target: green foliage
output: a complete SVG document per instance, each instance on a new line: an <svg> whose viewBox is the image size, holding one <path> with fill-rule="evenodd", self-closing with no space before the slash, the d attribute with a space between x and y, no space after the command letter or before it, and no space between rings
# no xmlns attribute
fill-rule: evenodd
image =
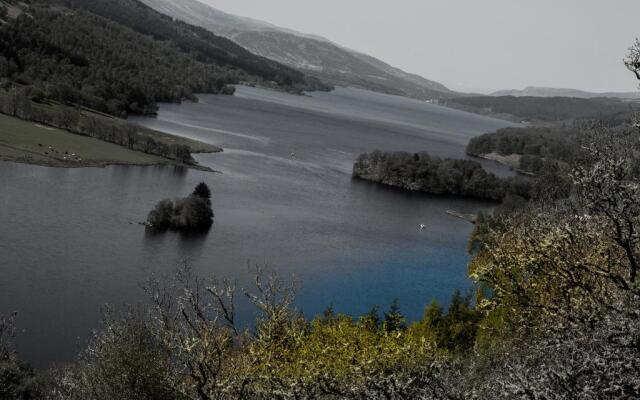
<svg viewBox="0 0 640 400"><path fill-rule="evenodd" d="M437 301L433 301L430 305L425 308L423 319L416 324L417 328L431 333L435 339L436 345L438 349L443 349L455 353L462 353L471 349L475 344L476 335L478 326L482 319L482 315L471 303L471 296L464 297L458 290L452 296L449 306L446 313Z"/></svg>
<svg viewBox="0 0 640 400"><path fill-rule="evenodd" d="M402 330L406 328L406 321L404 315L400 311L399 300L396 298L391 304L388 311L384 313L384 320L382 324L383 327L386 332L390 333Z"/></svg>
<svg viewBox="0 0 640 400"><path fill-rule="evenodd" d="M382 324L382 320L380 319L379 312L379 306L373 306L369 311L360 318L360 322L363 327L371 331L377 331L381 328Z"/></svg>

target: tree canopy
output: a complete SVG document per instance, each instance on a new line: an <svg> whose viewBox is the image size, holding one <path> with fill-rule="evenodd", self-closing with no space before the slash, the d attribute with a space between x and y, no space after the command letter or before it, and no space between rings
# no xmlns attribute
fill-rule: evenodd
<svg viewBox="0 0 640 400"><path fill-rule="evenodd" d="M211 206L211 191L205 183L200 183L196 187L193 193L184 198L179 198L174 200L166 199L160 201L149 214L147 220L147 226L151 231L158 232L170 229L187 232L200 232L208 230L213 223L214 215Z"/></svg>

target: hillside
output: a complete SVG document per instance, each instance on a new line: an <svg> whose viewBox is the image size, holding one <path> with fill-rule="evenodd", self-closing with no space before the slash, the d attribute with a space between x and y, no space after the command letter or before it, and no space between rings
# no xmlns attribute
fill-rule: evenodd
<svg viewBox="0 0 640 400"><path fill-rule="evenodd" d="M628 114L632 111L640 109L640 104L636 102L627 102L614 98L595 98L587 99L567 97L536 97L528 96L524 97L506 96L479 96L475 97L463 97L443 101L443 105L476 113L497 116L519 122L522 120L545 123L570 121L576 119L597 119L610 118L617 114Z"/></svg>
<svg viewBox="0 0 640 400"><path fill-rule="evenodd" d="M184 99L193 99L193 92L220 93L232 93L233 89L227 85L242 81L259 82L266 81L291 91L321 87L319 83L308 79L300 72L253 54L229 40L197 27L176 21L155 11L136 0L68 0L46 1L35 0L21 6L24 12L9 18L0 28L0 78L24 86L31 97L52 99L70 104L78 104L117 116L155 113L157 102L178 102Z"/></svg>
<svg viewBox="0 0 640 400"><path fill-rule="evenodd" d="M521 97L525 96L536 97L563 97L586 98L608 97L624 99L636 99L640 98L640 93L636 92L609 92L597 93L584 91L576 89L562 88L540 87L530 86L520 90L516 89L512 90L503 90L492 93L491 96L510 96Z"/></svg>
<svg viewBox="0 0 640 400"><path fill-rule="evenodd" d="M168 0L141 0L146 4L177 19L205 28L215 33L229 38L254 53L289 66L334 85L359 87L380 92L422 99L438 99L452 97L456 94L440 84L395 68L373 57L347 49L318 36L304 34L259 21L225 13L194 0L183 0L179 2Z"/></svg>

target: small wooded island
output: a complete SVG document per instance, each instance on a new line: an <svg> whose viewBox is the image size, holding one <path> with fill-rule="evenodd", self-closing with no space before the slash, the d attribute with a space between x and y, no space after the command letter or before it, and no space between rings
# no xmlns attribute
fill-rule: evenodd
<svg viewBox="0 0 640 400"><path fill-rule="evenodd" d="M184 232L205 232L212 226L214 216L211 203L211 192L209 188L205 183L201 182L195 188L193 192L188 196L184 198L178 198L174 200L168 199L161 200L148 215L146 224L147 230L154 232L162 232L169 229Z"/></svg>
<svg viewBox="0 0 640 400"><path fill-rule="evenodd" d="M500 178L491 173L485 171L478 162L469 160L443 159L431 156L425 152L411 154L407 152L389 152L376 151L360 155L354 165L353 176L357 178L414 191L419 191L434 194L464 196L497 201L501 201L509 194L522 192L519 188L523 182L512 178Z"/></svg>

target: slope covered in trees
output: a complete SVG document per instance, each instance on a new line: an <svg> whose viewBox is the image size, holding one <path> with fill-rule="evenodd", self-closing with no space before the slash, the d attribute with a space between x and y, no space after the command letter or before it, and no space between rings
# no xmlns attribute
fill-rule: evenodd
<svg viewBox="0 0 640 400"><path fill-rule="evenodd" d="M188 24L159 13L137 0L100 0L88 2L83 0L61 0L63 4L84 9L118 23L142 34L151 36L156 39L173 43L185 53L195 54L198 60L216 65L233 67L266 80L272 80L284 86L293 87L297 85L301 87L306 85L305 77L302 73L273 61L262 57L257 56L226 38L216 35L205 29Z"/></svg>
<svg viewBox="0 0 640 400"><path fill-rule="evenodd" d="M527 96L523 97L507 96L480 96L476 97L461 97L443 101L445 105L473 112L484 114L494 114L515 116L520 120L551 122L572 120L582 118L589 118L600 119L613 114L624 113L640 109L640 104L635 102L626 102L616 98L592 98L588 99L565 97L535 97Z"/></svg>
<svg viewBox="0 0 640 400"><path fill-rule="evenodd" d="M536 174L542 173L546 166L559 162L566 165L576 159L580 153L580 148L577 142L580 130L576 128L558 127L545 128L541 127L528 127L524 128L504 128L492 133L485 134L472 138L466 147L466 153L471 156L482 157L491 154L497 154L503 156L518 155L518 169L525 172Z"/></svg>
<svg viewBox="0 0 640 400"><path fill-rule="evenodd" d="M226 85L243 81L272 81L289 90L308 88L304 75L274 62L254 55L226 39L218 37L202 29L175 21L154 11L136 0L106 0L84 1L74 0L34 1L22 6L24 13L0 26L0 79L27 86L31 97L40 97L78 104L121 117L129 113L144 114L154 113L157 108L156 102L178 102L184 99L193 99L193 92L232 93L232 89Z"/></svg>

